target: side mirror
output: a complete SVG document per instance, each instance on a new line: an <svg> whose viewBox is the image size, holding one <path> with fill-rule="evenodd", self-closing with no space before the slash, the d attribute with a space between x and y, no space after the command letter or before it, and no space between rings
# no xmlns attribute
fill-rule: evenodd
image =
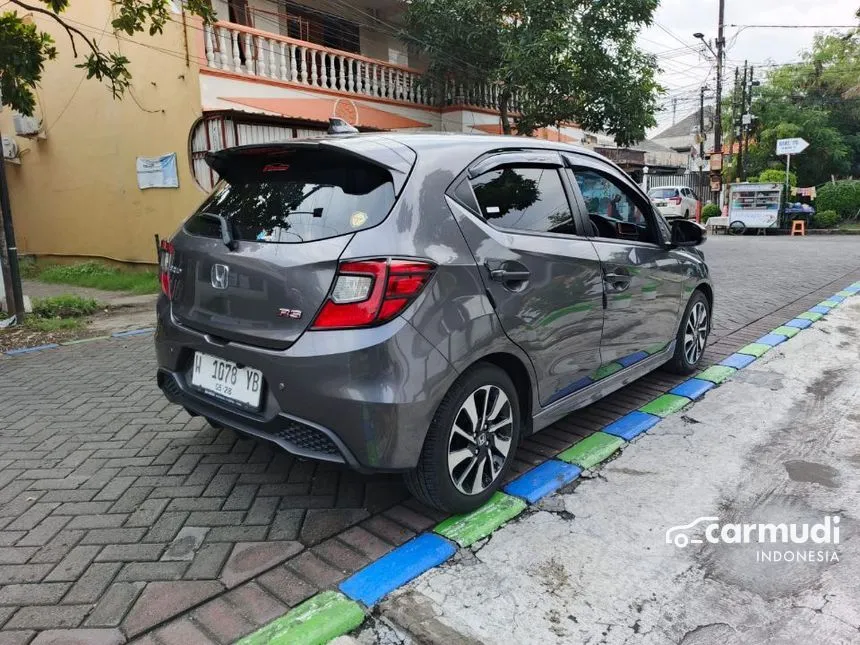
<svg viewBox="0 0 860 645"><path fill-rule="evenodd" d="M705 227L693 221L680 219L671 221L671 236L670 247L686 247L697 246L703 243L706 239L706 231Z"/></svg>

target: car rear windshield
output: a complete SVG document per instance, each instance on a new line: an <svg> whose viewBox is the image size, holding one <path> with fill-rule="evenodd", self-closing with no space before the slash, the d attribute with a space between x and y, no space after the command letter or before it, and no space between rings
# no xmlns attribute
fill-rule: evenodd
<svg viewBox="0 0 860 645"><path fill-rule="evenodd" d="M219 218L212 215L223 216L232 226L234 238L238 240L274 243L302 243L330 238L372 227L385 218L395 202L394 184L388 171L369 162L342 154L312 150L284 150L275 155L238 155L222 173L221 180L196 213L185 222L185 230L191 234L212 237L221 237Z"/></svg>
<svg viewBox="0 0 860 645"><path fill-rule="evenodd" d="M673 188L661 188L657 189L652 189L649 193L650 198L666 198L677 197L679 194L677 189Z"/></svg>

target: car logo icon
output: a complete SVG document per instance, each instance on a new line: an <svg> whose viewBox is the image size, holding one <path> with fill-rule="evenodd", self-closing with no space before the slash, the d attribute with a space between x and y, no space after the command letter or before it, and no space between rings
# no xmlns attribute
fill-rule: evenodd
<svg viewBox="0 0 860 645"><path fill-rule="evenodd" d="M223 290L227 288L229 283L229 267L226 265L217 263L212 265L211 274L211 284L216 289Z"/></svg>

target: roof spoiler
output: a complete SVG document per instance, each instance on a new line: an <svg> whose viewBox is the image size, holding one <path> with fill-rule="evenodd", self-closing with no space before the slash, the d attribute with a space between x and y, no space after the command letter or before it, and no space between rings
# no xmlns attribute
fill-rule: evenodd
<svg viewBox="0 0 860 645"><path fill-rule="evenodd" d="M239 159L263 155L276 155L280 152L294 149L327 150L335 154L342 154L386 169L391 172L395 188L395 192L399 194L416 160L416 153L406 145L390 139L374 136L373 138L353 137L337 137L280 141L276 143L243 145L205 154L204 158L207 164L221 177L229 177L231 167Z"/></svg>

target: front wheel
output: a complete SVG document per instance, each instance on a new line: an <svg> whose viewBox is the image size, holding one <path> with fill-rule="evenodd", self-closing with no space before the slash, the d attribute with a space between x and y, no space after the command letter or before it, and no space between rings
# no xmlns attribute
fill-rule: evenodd
<svg viewBox="0 0 860 645"><path fill-rule="evenodd" d="M711 324L711 315L710 306L707 298L702 292L697 290L693 294L689 301L677 333L675 351L672 358L666 365L667 370L675 373L685 375L696 371L700 362L705 349Z"/></svg>
<svg viewBox="0 0 860 645"><path fill-rule="evenodd" d="M746 227L745 223L739 220L736 220L731 222L728 228L729 234L734 235L742 235L745 231Z"/></svg>
<svg viewBox="0 0 860 645"><path fill-rule="evenodd" d="M407 486L415 497L425 504L453 513L462 513L476 509L486 502L498 488L509 468L519 439L520 429L520 409L516 389L507 374L496 365L480 364L462 375L454 384L443 399L432 421L417 467L405 475Z"/></svg>

